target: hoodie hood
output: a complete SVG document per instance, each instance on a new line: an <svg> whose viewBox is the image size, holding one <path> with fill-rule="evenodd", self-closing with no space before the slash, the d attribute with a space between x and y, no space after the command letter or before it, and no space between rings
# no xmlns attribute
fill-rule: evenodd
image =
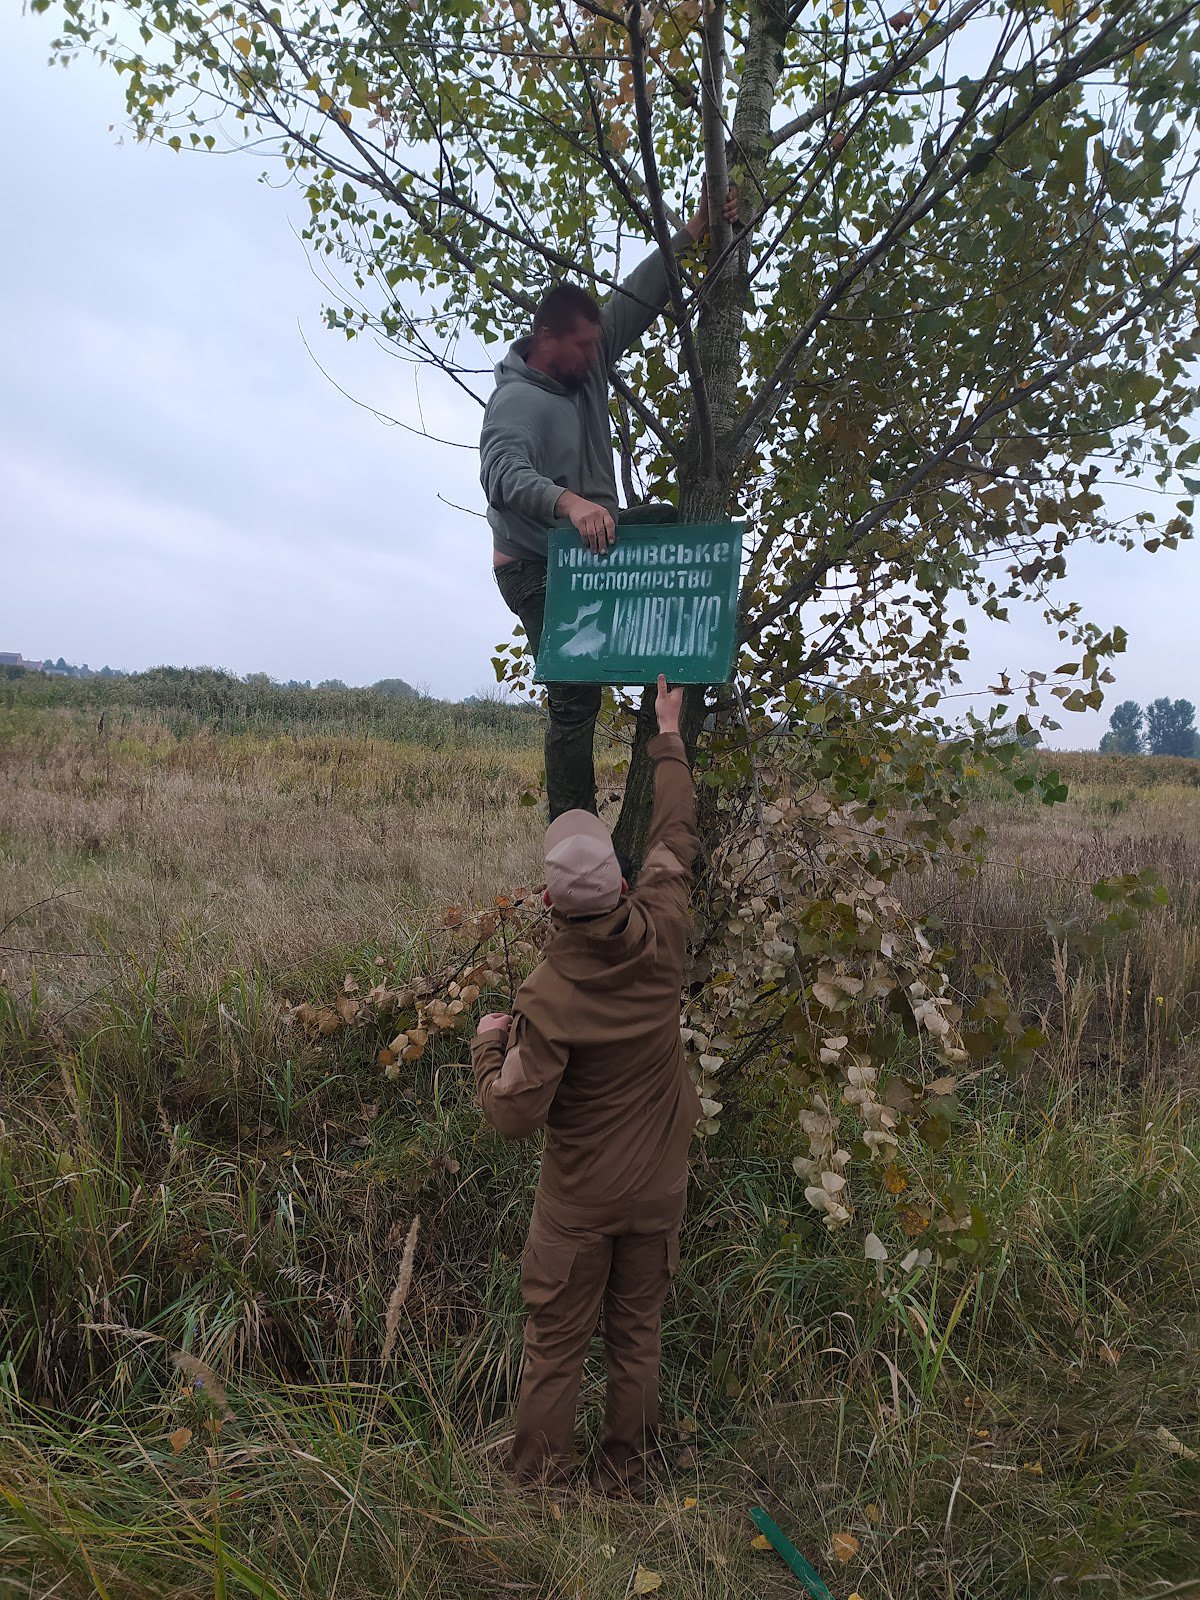
<svg viewBox="0 0 1200 1600"><path fill-rule="evenodd" d="M573 392L547 374L527 365L525 358L532 348L533 341L531 336L525 336L513 343L507 353L495 367L495 379L498 388L508 383L521 382L531 383L555 395L568 396Z"/></svg>
<svg viewBox="0 0 1200 1600"><path fill-rule="evenodd" d="M637 969L657 959L657 936L653 925L640 905L624 893L620 900L611 911L583 922L573 921L552 910L551 917L554 934L544 954L545 961L564 978L592 990L626 989Z"/></svg>

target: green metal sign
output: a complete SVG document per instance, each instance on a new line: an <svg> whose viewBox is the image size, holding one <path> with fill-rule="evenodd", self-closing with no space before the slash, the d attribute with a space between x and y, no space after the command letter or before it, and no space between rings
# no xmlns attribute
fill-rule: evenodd
<svg viewBox="0 0 1200 1600"><path fill-rule="evenodd" d="M586 682L619 685L647 684L663 673L671 683L711 684L728 681L732 676L743 529L742 523L711 525L619 526L616 544L602 557L588 550L574 527L551 529L548 538L548 576L544 626L535 671L537 682Z"/></svg>

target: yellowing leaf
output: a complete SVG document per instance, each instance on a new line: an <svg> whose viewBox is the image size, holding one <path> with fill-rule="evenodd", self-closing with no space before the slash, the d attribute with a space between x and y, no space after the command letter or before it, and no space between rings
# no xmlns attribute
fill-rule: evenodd
<svg viewBox="0 0 1200 1600"><path fill-rule="evenodd" d="M773 1548L770 1541L766 1535L760 1533L751 1540L751 1548L761 1551L769 1550Z"/></svg>
<svg viewBox="0 0 1200 1600"><path fill-rule="evenodd" d="M248 57L252 48L250 39L244 37L238 37L233 42L234 48L240 52L244 58Z"/></svg>
<svg viewBox="0 0 1200 1600"><path fill-rule="evenodd" d="M834 1559L843 1565L848 1564L857 1554L860 1548L860 1542L853 1534L846 1532L840 1532L833 1535L831 1541L831 1553Z"/></svg>
<svg viewBox="0 0 1200 1600"><path fill-rule="evenodd" d="M184 1425L169 1434L169 1439L174 1453L179 1455L191 1440L193 1436L192 1430Z"/></svg>
<svg viewBox="0 0 1200 1600"><path fill-rule="evenodd" d="M643 1567L639 1565L635 1577L632 1593L637 1596L641 1596L653 1593L661 1588L663 1580L658 1572Z"/></svg>

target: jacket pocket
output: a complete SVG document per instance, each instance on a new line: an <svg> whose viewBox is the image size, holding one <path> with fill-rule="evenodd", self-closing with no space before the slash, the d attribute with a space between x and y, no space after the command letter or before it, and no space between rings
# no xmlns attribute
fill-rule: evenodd
<svg viewBox="0 0 1200 1600"><path fill-rule="evenodd" d="M549 1305L568 1285L577 1250L577 1244L565 1239L531 1235L527 1240L522 1256L521 1277L522 1298L528 1310L534 1311Z"/></svg>

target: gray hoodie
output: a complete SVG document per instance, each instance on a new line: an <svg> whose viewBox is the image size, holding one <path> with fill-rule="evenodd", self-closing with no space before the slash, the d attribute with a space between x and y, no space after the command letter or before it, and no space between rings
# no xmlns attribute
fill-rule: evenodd
<svg viewBox="0 0 1200 1600"><path fill-rule="evenodd" d="M555 522L554 505L565 488L616 513L619 505L614 467L609 399L609 378L616 363L662 312L668 297L667 275L660 252L656 250L630 274L601 309L603 340L600 359L579 389L572 392L546 374L525 365L532 339L518 339L496 367L496 387L486 407L480 436L481 480L489 506L487 514L496 551L517 559L547 560L547 529ZM672 241L677 254L694 243L686 228L679 231Z"/></svg>

